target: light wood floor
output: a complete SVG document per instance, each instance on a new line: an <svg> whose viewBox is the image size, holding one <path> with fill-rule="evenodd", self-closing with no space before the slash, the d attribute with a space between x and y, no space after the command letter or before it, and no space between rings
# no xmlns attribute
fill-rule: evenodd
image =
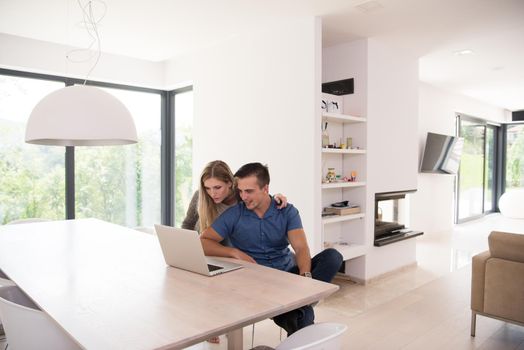
<svg viewBox="0 0 524 350"><path fill-rule="evenodd" d="M343 338L343 349L426 349L441 349L524 350L524 328L478 315L476 338L470 337L470 300L471 256L487 249L487 237L492 230L524 233L524 220L507 219L495 213L480 220L455 226L452 231L429 233L417 238L417 255L418 265L392 274L365 286L338 280L334 281L342 287L337 293L315 307L316 322L340 322L348 325L348 329ZM271 320L256 323L254 345L266 345L274 347L280 342L280 331ZM227 349L227 339L222 336L220 346L207 343L196 345L190 349ZM244 330L244 348L248 350L251 346L251 328L247 326Z"/></svg>
<svg viewBox="0 0 524 350"><path fill-rule="evenodd" d="M410 349L441 349L524 350L524 328L488 318L478 316L476 338L470 337L470 304L471 256L487 249L487 237L492 230L524 233L524 220L507 219L495 214L476 221L456 226L452 231L427 233L417 239L417 255L418 265L395 273L364 286L345 281L334 281L342 287L338 292L315 307L316 322L340 322L348 325L348 330L343 337L343 349ZM280 329L269 320L256 323L254 345L266 345L274 347L280 342ZM189 348L195 350L212 350L227 349L227 339L221 335L221 344L202 343ZM251 349L251 327L245 327L244 332L244 349ZM0 341L0 350L5 346Z"/></svg>

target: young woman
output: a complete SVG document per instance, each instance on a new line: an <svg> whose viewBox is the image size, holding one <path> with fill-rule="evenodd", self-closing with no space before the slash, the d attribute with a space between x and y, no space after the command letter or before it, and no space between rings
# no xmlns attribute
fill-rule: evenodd
<svg viewBox="0 0 524 350"><path fill-rule="evenodd" d="M217 160L208 163L202 172L200 179L200 189L196 191L190 203L184 220L182 224L182 228L194 230L201 232L208 228L220 214L230 207L238 203L240 199L234 185L234 177L228 165L224 161ZM281 194L277 194L274 199L280 204L278 208L286 207L287 203L287 198Z"/></svg>
<svg viewBox="0 0 524 350"><path fill-rule="evenodd" d="M212 224L217 217L230 207L238 203L240 199L236 190L234 183L234 177L228 165L224 161L217 160L208 163L202 172L200 179L200 187L193 196L188 208L185 219L182 224L182 228L203 232L207 228ZM277 194L274 199L280 204L278 208L286 207L287 203L287 198L281 194ZM208 339L208 342L217 344L221 342L219 336ZM225 241L224 244L229 244Z"/></svg>

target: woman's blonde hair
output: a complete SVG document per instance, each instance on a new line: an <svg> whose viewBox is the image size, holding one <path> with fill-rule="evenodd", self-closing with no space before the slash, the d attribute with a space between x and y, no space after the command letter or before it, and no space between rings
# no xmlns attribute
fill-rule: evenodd
<svg viewBox="0 0 524 350"><path fill-rule="evenodd" d="M209 162L203 170L200 178L199 201L199 209L198 207L200 232L202 232L210 226L218 216L218 212L217 205L208 194L204 186L204 182L209 179L212 178L231 184L231 191L234 191L234 179L232 171L226 163L219 160Z"/></svg>

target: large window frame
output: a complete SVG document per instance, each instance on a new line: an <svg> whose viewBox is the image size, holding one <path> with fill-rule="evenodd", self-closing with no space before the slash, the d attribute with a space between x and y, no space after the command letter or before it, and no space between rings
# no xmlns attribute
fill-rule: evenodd
<svg viewBox="0 0 524 350"><path fill-rule="evenodd" d="M140 92L152 93L160 95L161 111L161 133L162 137L161 148L161 218L162 224L172 226L174 223L174 207L175 203L174 192L174 186L175 182L174 175L175 153L174 130L175 122L174 95L177 93L192 90L192 87L188 87L171 91L98 81L88 80L84 84L97 87L105 87ZM75 147L69 146L65 148L65 219L75 219L75 190L74 167L75 166L74 151ZM60 82L64 83L64 87L79 84L83 84L84 80L80 79L37 73L0 68L0 75Z"/></svg>
<svg viewBox="0 0 524 350"><path fill-rule="evenodd" d="M485 120L462 114L456 113L456 136L461 137L460 133L462 120L476 123L484 127L483 161L482 172L482 213L464 218L459 218L460 192L460 170L457 176L455 183L455 223L458 224L477 219L491 213L498 211L498 200L502 193L504 186L503 181L504 177L503 168L504 161L503 146L505 141L503 137L503 125L488 122ZM493 130L494 141L494 149L492 153L493 163L493 171L491 189L492 197L490 203L491 209L486 210L485 206L486 188L486 159L489 159L486 154L487 150L487 130Z"/></svg>

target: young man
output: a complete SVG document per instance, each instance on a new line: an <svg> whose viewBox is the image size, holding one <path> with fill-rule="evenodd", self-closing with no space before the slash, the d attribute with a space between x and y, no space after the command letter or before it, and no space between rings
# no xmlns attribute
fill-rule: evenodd
<svg viewBox="0 0 524 350"><path fill-rule="evenodd" d="M259 163L250 163L241 167L236 173L237 186L242 202L230 208L217 218L212 225L201 234L201 240L206 255L236 258L323 281L330 282L339 269L342 263L342 255L334 249L326 249L311 259L310 253L298 210L293 205L289 204L285 208L278 210L269 194L269 187L270 177L267 167ZM314 323L314 313L311 306L305 306L278 316L274 318L275 323L286 330L289 335L302 328ZM227 247L218 243L227 237L234 247ZM295 256L288 247L289 243L294 248Z"/></svg>

